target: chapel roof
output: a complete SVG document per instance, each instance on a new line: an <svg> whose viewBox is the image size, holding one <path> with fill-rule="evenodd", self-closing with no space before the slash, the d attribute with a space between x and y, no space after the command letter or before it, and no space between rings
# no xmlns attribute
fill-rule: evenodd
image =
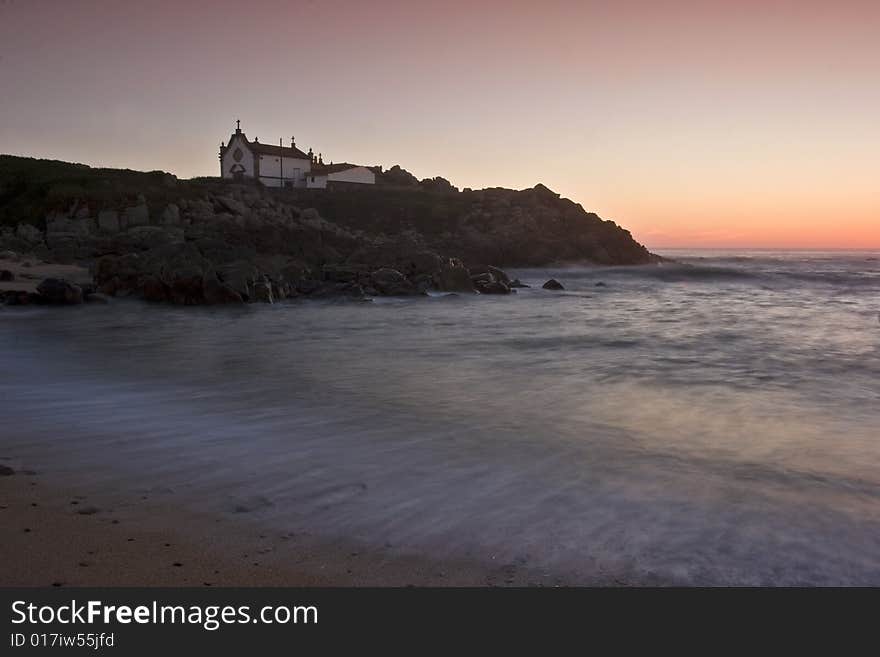
<svg viewBox="0 0 880 657"><path fill-rule="evenodd" d="M295 147L283 147L276 145L266 144L255 141L249 141L244 132L234 132L227 143L222 150L225 151L236 137L240 137L247 147L252 152L257 154L279 156L298 159L311 160L310 156L299 149Z"/></svg>

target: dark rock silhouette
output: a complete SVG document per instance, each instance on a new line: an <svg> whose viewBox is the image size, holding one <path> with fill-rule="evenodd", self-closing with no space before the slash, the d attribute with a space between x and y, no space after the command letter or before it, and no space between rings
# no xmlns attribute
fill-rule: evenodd
<svg viewBox="0 0 880 657"><path fill-rule="evenodd" d="M81 304L84 298L82 289L78 286L61 279L49 278L41 282L37 287L37 291L45 303L56 305L72 305Z"/></svg>
<svg viewBox="0 0 880 657"><path fill-rule="evenodd" d="M5 303L77 303L91 291L108 296L129 296L182 305L277 301L299 296L361 296L419 294L431 291L506 294L523 283L509 279L502 266L540 266L567 261L609 265L648 264L659 260L613 222L605 221L540 184L521 191L497 188L459 191L442 177L420 181L398 166L378 174L378 184L347 191L265 189L261 186L208 179L179 180L166 173L97 169L59 162L0 156L0 247L56 263L76 263L93 267L96 290L77 291L67 283L51 283L38 296L4 292Z"/></svg>

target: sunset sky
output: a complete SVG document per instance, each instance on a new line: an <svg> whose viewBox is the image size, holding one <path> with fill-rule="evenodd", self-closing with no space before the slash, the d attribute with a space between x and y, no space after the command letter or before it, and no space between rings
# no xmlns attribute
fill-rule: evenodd
<svg viewBox="0 0 880 657"><path fill-rule="evenodd" d="M538 181L627 228L648 247L880 247L880 1L693 1L689 2L424 1L238 1L0 0L0 152L83 162L91 165L168 170L179 176L218 175L217 149L240 118L247 135L269 143L295 135L299 147L323 152L325 160L402 166L420 177L442 175L459 187L531 187Z"/></svg>

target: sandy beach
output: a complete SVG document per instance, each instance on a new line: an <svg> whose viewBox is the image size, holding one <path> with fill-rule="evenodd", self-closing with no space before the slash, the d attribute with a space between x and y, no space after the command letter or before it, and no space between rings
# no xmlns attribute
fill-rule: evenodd
<svg viewBox="0 0 880 657"><path fill-rule="evenodd" d="M64 279L79 285L92 283L92 277L87 268L71 264L45 263L34 257L16 255L16 257L0 258L0 270L10 271L15 279L11 281L0 281L0 292L9 290L35 292L39 283L47 278L55 278Z"/></svg>
<svg viewBox="0 0 880 657"><path fill-rule="evenodd" d="M92 492L26 469L0 478L0 523L4 529L0 548L0 586L120 586L380 586L554 585L553 581L505 566L494 567L471 563L437 563L396 552L391 544L379 552L350 544L326 542L308 534L262 532L235 518L210 517L187 512L171 495L138 495L96 496Z"/></svg>

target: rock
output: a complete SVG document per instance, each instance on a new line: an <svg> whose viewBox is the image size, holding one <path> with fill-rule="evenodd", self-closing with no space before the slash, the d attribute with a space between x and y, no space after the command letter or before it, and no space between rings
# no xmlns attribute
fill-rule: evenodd
<svg viewBox="0 0 880 657"><path fill-rule="evenodd" d="M533 188L534 192L547 200L554 201L560 198L560 194L554 192L541 183L537 183Z"/></svg>
<svg viewBox="0 0 880 657"><path fill-rule="evenodd" d="M96 227L95 221L88 218L72 219L61 213L51 213L46 218L46 227L47 240L51 241L51 238L56 235L78 238L86 237L95 231Z"/></svg>
<svg viewBox="0 0 880 657"><path fill-rule="evenodd" d="M543 284L542 288L550 290L563 290L565 289L561 283L554 279L551 279Z"/></svg>
<svg viewBox="0 0 880 657"><path fill-rule="evenodd" d="M272 291L271 284L265 281L258 281L253 286L253 300L258 302L273 303L274 301Z"/></svg>
<svg viewBox="0 0 880 657"><path fill-rule="evenodd" d="M218 269L218 276L220 280L241 296L244 301L248 301L254 295L253 287L260 274L257 269L252 263L241 260L227 264Z"/></svg>
<svg viewBox="0 0 880 657"><path fill-rule="evenodd" d="M98 229L101 231L109 233L117 233L120 229L119 213L115 210L103 210L98 213L97 219Z"/></svg>
<svg viewBox="0 0 880 657"><path fill-rule="evenodd" d="M344 285L339 289L339 293L347 297L360 299L366 296L364 289L360 285L356 284L349 285Z"/></svg>
<svg viewBox="0 0 880 657"><path fill-rule="evenodd" d="M0 465L0 476L10 476L15 474L15 470L12 468L4 465Z"/></svg>
<svg viewBox="0 0 880 657"><path fill-rule="evenodd" d="M420 252L409 253L402 257L397 258L399 265L398 269L408 277L412 279L413 277L421 275L431 275L441 269L444 263L442 258L435 253L428 251L418 251Z"/></svg>
<svg viewBox="0 0 880 657"><path fill-rule="evenodd" d="M244 215L248 213L248 208L242 202L227 196L217 196L215 199L216 203L222 211L226 211L234 215Z"/></svg>
<svg viewBox="0 0 880 657"><path fill-rule="evenodd" d="M203 293L206 304L215 305L233 303L243 303L243 299L241 295L229 286L221 282L216 277L205 277L203 284Z"/></svg>
<svg viewBox="0 0 880 657"><path fill-rule="evenodd" d="M0 297L5 304L11 306L36 304L42 302L42 300L38 294L20 290L11 290L7 291L0 291Z"/></svg>
<svg viewBox="0 0 880 657"><path fill-rule="evenodd" d="M477 285L477 291L483 294L511 294L511 289L506 284L500 281L493 280L483 284Z"/></svg>
<svg viewBox="0 0 880 657"><path fill-rule="evenodd" d="M99 292L112 296L123 296L136 291L140 291L141 279L150 272L146 258L137 253L129 253L122 256L102 256L95 265L95 279Z"/></svg>
<svg viewBox="0 0 880 657"><path fill-rule="evenodd" d="M390 185L414 187L419 185L418 179L408 171L402 168L398 165L395 165L386 171L380 174L380 178L384 184Z"/></svg>
<svg viewBox="0 0 880 657"><path fill-rule="evenodd" d="M354 266L339 266L325 265L322 269L322 277L324 281L333 282L338 282L351 283L357 281L362 272L361 268Z"/></svg>
<svg viewBox="0 0 880 657"><path fill-rule="evenodd" d="M9 270L0 270L0 281L5 282L15 281L15 276L13 272Z"/></svg>
<svg viewBox="0 0 880 657"><path fill-rule="evenodd" d="M46 303L57 305L74 305L83 303L83 294L82 289L78 286L61 279L51 278L47 278L38 285L37 291Z"/></svg>
<svg viewBox="0 0 880 657"><path fill-rule="evenodd" d="M144 299L148 301L157 302L164 302L169 300L169 296L168 291L164 283L154 276L148 276L143 281L141 285L141 292Z"/></svg>
<svg viewBox="0 0 880 657"><path fill-rule="evenodd" d="M8 306L25 306L31 303L31 293L23 290L0 290L0 300Z"/></svg>
<svg viewBox="0 0 880 657"><path fill-rule="evenodd" d="M273 298L277 301L286 299L297 295L295 289L288 283L284 281L272 281L271 285Z"/></svg>
<svg viewBox="0 0 880 657"><path fill-rule="evenodd" d="M318 291L322 286L322 282L312 279L304 278L297 281L294 288L300 293L307 295L310 295Z"/></svg>
<svg viewBox="0 0 880 657"><path fill-rule="evenodd" d="M110 303L110 298L106 295L98 292L94 292L85 295L85 299L84 299L86 303L91 303L106 304Z"/></svg>
<svg viewBox="0 0 880 657"><path fill-rule="evenodd" d="M36 244L43 241L43 233L33 225L24 223L23 224L19 224L16 230L16 236L20 239L30 244Z"/></svg>
<svg viewBox="0 0 880 657"><path fill-rule="evenodd" d="M506 273L499 268L489 265L480 265L469 268L469 271L472 277L477 275L486 274L490 274L494 280L500 281L506 285L510 286L510 279Z"/></svg>
<svg viewBox="0 0 880 657"><path fill-rule="evenodd" d="M433 273L433 284L435 289L439 291L450 292L469 292L473 293L475 289L468 270L457 260L451 259L443 262L439 270Z"/></svg>
<svg viewBox="0 0 880 657"><path fill-rule="evenodd" d="M396 270L388 268L382 268L372 273L371 276L372 287L378 290L381 294L393 296L402 296L414 294L417 292L412 284L403 274Z"/></svg>
<svg viewBox="0 0 880 657"><path fill-rule="evenodd" d="M317 209L313 208L307 208L302 210L300 214L300 218L304 221L309 222L321 222L322 220L320 215Z"/></svg>
<svg viewBox="0 0 880 657"><path fill-rule="evenodd" d="M138 205L125 208L120 223L120 227L126 229L138 226L144 226L149 224L149 211L147 205L142 202Z"/></svg>
<svg viewBox="0 0 880 657"><path fill-rule="evenodd" d="M182 273L174 276L171 280L169 287L169 299L173 304L180 305L200 305L205 303L204 286L204 280L203 276L197 273Z"/></svg>
<svg viewBox="0 0 880 657"><path fill-rule="evenodd" d="M172 203L167 205L163 211L161 217L161 224L167 226L179 226L181 222L179 207L176 204Z"/></svg>
<svg viewBox="0 0 880 657"><path fill-rule="evenodd" d="M599 281L594 284L595 287L605 287L607 286L605 282L601 281Z"/></svg>
<svg viewBox="0 0 880 657"><path fill-rule="evenodd" d="M433 277L429 274L420 274L412 278L412 283L415 289L418 294L426 294L433 286Z"/></svg>
<svg viewBox="0 0 880 657"><path fill-rule="evenodd" d="M512 288L529 288L530 286L521 282L518 278L510 282L509 287Z"/></svg>
<svg viewBox="0 0 880 657"><path fill-rule="evenodd" d="M165 228L154 226L145 225L143 226L137 226L126 231L123 237L130 247L143 250L147 250L163 244L168 244L175 241L182 241L182 235L179 230Z"/></svg>

